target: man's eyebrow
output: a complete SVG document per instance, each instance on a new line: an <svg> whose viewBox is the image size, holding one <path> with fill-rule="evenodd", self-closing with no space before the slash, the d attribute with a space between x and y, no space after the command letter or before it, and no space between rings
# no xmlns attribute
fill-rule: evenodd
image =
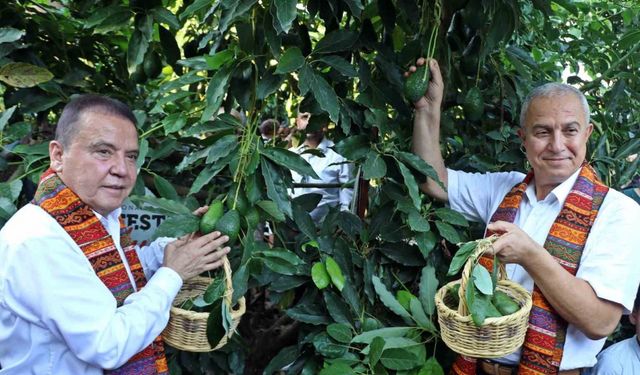
<svg viewBox="0 0 640 375"><path fill-rule="evenodd" d="M104 148L104 147L112 149L116 149L117 148L114 144L104 141L97 141L89 144L89 148L92 149Z"/></svg>

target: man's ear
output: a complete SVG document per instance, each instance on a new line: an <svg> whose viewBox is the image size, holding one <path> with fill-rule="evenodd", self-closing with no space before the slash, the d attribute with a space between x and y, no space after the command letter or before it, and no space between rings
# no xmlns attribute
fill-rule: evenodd
<svg viewBox="0 0 640 375"><path fill-rule="evenodd" d="M62 145L59 141L53 140L49 144L50 168L57 172L61 172L63 163L62 162L63 152L64 150Z"/></svg>
<svg viewBox="0 0 640 375"><path fill-rule="evenodd" d="M593 123L589 123L587 126L586 130L587 132L587 138L589 138L592 132L594 127Z"/></svg>
<svg viewBox="0 0 640 375"><path fill-rule="evenodd" d="M523 127L519 127L517 131L517 133L520 139L524 142L526 134L525 129Z"/></svg>
<svg viewBox="0 0 640 375"><path fill-rule="evenodd" d="M630 315L629 313L629 320L633 325L637 325L639 323L640 313L640 312L638 309L634 309Z"/></svg>

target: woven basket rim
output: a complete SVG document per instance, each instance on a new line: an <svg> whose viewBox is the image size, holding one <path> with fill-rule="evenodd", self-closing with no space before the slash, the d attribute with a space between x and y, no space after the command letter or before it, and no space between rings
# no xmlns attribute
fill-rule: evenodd
<svg viewBox="0 0 640 375"><path fill-rule="evenodd" d="M513 318L529 314L532 306L532 301L531 294L519 284L510 280L498 280L498 286L514 292L518 298L515 302L516 302L520 305L520 309L512 314L499 317L487 317L481 327L484 327L488 325L499 325L503 322L513 320ZM442 313L453 317L457 320L465 323L473 321L471 315L461 315L457 310L450 307L444 302L444 298L447 292L453 285L461 283L461 280L456 280L448 283L439 289L435 296L435 302L439 314Z"/></svg>

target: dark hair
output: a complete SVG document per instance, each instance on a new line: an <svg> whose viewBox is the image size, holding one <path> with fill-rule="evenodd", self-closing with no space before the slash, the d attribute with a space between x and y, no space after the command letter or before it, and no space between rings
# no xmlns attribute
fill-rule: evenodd
<svg viewBox="0 0 640 375"><path fill-rule="evenodd" d="M267 119L262 122L259 127L261 135L265 135L274 136L279 125L278 121L274 119Z"/></svg>
<svg viewBox="0 0 640 375"><path fill-rule="evenodd" d="M128 120L135 126L136 122L136 118L130 108L125 104L115 99L95 94L83 94L75 97L65 106L57 124L55 135L55 140L59 141L65 147L70 145L78 130L78 123L83 113L88 112L95 112L112 115Z"/></svg>
<svg viewBox="0 0 640 375"><path fill-rule="evenodd" d="M639 287L637 292L634 304L634 308L632 308L636 311L640 311L640 287Z"/></svg>

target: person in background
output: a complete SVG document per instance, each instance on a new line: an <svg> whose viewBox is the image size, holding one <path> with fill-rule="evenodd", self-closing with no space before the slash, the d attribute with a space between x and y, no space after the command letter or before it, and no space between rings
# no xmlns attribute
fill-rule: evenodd
<svg viewBox="0 0 640 375"><path fill-rule="evenodd" d="M598 361L595 367L585 374L592 375L623 375L640 374L640 287L636 295L633 311L629 316L630 321L635 327L635 335L632 337L614 344L603 351L596 357Z"/></svg>
<svg viewBox="0 0 640 375"><path fill-rule="evenodd" d="M309 163L319 177L318 179L307 176L303 176L292 170L293 182L311 185L315 184L319 186L295 187L292 191L292 198L305 194L316 193L323 195L317 206L310 214L315 223L320 223L328 212L330 207L339 206L341 210L348 210L353 196L353 189L342 186L352 180L352 164L331 148L335 144L324 135L327 129L327 124L322 124L318 130L306 132L311 115L308 111L297 113L295 131L300 133L305 132L304 140L299 146L288 149L298 154ZM332 186L320 186L323 184L332 184ZM317 155L318 150L322 156Z"/></svg>
<svg viewBox="0 0 640 375"><path fill-rule="evenodd" d="M523 102L518 133L531 168L529 172L471 173L446 169L440 146L440 119L444 85L437 61L420 58L416 65L428 64L432 76L427 91L414 105L413 151L436 169L444 188L429 178L420 188L433 198L447 203L470 220L486 223L486 235L500 234L486 260L492 261L493 255L506 264L507 276L533 293L533 304L524 345L512 354L491 360L484 360L459 356L451 369L453 374L576 374L596 364L596 356L603 346L606 338L616 327L622 314L631 311L640 280L640 274L636 268L640 261L640 232L636 229L640 218L640 207L627 196L604 185L586 159L587 142L592 131L588 104L583 94L572 86L556 83L546 84L534 89ZM417 69L413 65L406 76Z"/></svg>
<svg viewBox="0 0 640 375"><path fill-rule="evenodd" d="M223 246L229 239L217 232L202 236L186 236L176 240L162 237L143 249L133 245L121 216L121 205L134 186L137 172L136 163L139 147L134 115L125 104L107 97L88 94L75 97L65 107L57 124L55 140L49 143L50 167L42 176L33 200L18 211L0 231L0 374L73 374L98 375L107 371L111 374L168 374L163 342L160 336L168 321L172 302L185 280L221 266L229 248ZM203 214L207 207L201 207L195 214Z"/></svg>

